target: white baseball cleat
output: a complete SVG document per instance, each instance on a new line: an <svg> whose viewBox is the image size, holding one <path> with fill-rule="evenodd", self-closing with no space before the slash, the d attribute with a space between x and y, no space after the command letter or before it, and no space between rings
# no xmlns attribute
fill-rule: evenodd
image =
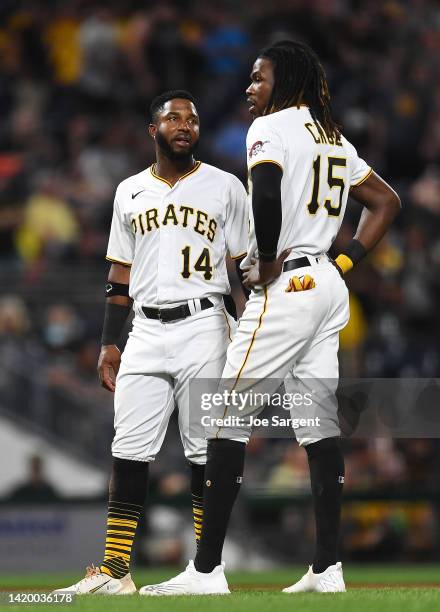
<svg viewBox="0 0 440 612"><path fill-rule="evenodd" d="M213 571L209 573L202 573L197 571L192 560L190 560L184 572L169 580L155 585L147 585L139 589L139 594L149 596L197 595L220 594L230 594L224 571L224 563L215 567Z"/></svg>
<svg viewBox="0 0 440 612"><path fill-rule="evenodd" d="M300 580L290 587L284 588L282 592L287 593L313 592L328 593L345 592L346 590L343 575L341 562L339 562L334 565L328 567L324 572L315 574L312 570L312 566L310 566L308 571Z"/></svg>
<svg viewBox="0 0 440 612"><path fill-rule="evenodd" d="M130 573L126 574L123 578L119 579L114 578L107 574L100 571L100 569L93 566L87 567L86 576L78 582L68 587L58 589L52 592L53 594L60 593L72 593L78 595L90 595L94 594L101 595L128 595L136 592L136 587L131 578Z"/></svg>

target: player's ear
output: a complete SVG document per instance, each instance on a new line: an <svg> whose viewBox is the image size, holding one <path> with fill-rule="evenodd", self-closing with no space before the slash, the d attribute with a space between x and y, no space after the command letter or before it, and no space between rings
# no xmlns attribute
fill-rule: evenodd
<svg viewBox="0 0 440 612"><path fill-rule="evenodd" d="M150 123L148 127L148 131L150 136L154 139L155 139L157 131L157 127L155 124L151 123Z"/></svg>

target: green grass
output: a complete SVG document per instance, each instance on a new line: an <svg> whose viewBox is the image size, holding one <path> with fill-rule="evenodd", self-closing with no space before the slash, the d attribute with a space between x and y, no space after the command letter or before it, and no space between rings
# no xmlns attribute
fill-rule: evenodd
<svg viewBox="0 0 440 612"><path fill-rule="evenodd" d="M294 610L300 612L383 612L419 612L440 609L440 583L440 566L429 565L421 566L386 565L382 566L361 566L347 565L343 570L349 590L346 594L313 594L287 595L280 592L282 587L293 583L304 571L304 566L261 572L232 572L228 574L229 582L234 592L231 596L142 598L137 595L124 597L108 597L98 596L78 598L74 604L74 611L90 610L101 612L141 610L188 612L198 609L209 612L273 612ZM46 590L67 585L79 579L81 575L63 574L34 574L25 576L0 576L0 590ZM176 568L133 571L133 578L138 586L163 580L175 574ZM38 610L63 609L67 611L69 606L38 605ZM13 608L28 609L32 606L14 606ZM0 606L11 611L11 606Z"/></svg>

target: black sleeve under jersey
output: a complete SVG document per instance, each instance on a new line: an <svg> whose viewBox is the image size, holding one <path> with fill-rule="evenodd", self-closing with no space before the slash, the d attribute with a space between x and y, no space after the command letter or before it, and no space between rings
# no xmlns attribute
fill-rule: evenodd
<svg viewBox="0 0 440 612"><path fill-rule="evenodd" d="M282 218L281 195L281 188L282 170L278 165L269 162L257 164L251 171L252 185L252 205L257 243L260 259L269 262L276 259L278 242L281 229Z"/></svg>

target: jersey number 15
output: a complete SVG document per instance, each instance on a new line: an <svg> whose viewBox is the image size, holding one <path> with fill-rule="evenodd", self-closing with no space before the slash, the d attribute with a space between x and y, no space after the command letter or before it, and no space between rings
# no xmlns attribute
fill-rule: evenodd
<svg viewBox="0 0 440 612"><path fill-rule="evenodd" d="M346 167L346 158L328 157L328 165L327 182L330 189L339 188L339 200L338 205L334 206L331 199L326 199L323 204L324 207L327 211L328 215L333 216L339 216L342 208L343 194L345 187L345 183L344 178L334 175L336 167ZM318 156L313 163L313 184L311 200L307 205L308 212L313 215L318 211L320 204L319 199L320 181L321 159L321 155Z"/></svg>

